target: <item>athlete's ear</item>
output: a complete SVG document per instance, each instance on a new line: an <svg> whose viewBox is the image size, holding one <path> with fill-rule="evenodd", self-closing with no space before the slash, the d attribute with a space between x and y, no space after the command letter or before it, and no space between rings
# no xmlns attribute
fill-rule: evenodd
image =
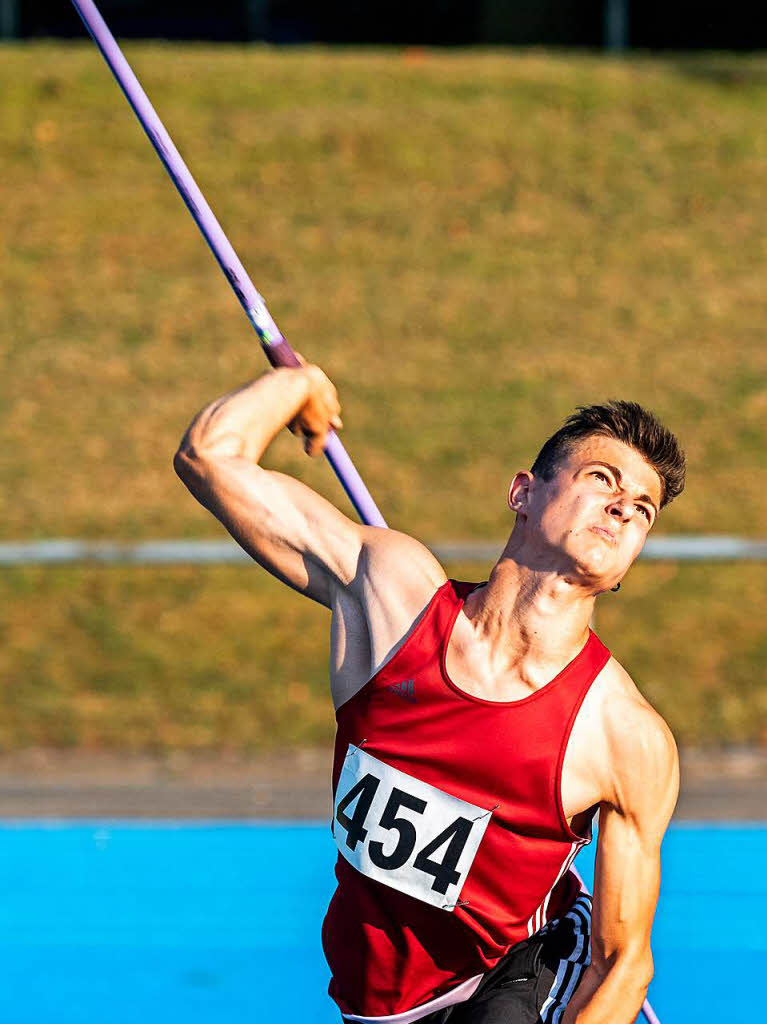
<svg viewBox="0 0 767 1024"><path fill-rule="evenodd" d="M524 513L529 503L530 489L534 479L533 474L528 471L519 471L514 477L509 488L508 499L508 504L511 510L517 513Z"/></svg>

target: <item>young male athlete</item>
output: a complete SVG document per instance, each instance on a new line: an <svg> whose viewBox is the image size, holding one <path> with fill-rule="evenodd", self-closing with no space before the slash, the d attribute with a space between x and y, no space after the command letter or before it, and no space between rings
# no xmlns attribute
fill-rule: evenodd
<svg viewBox="0 0 767 1024"><path fill-rule="evenodd" d="M307 453L321 452L329 429L342 426L336 390L316 365L268 374L210 404L192 421L173 462L181 479L252 557L283 582L331 609L331 687L338 723L333 780L338 885L323 926L323 943L332 974L330 992L347 1021L449 1024L630 1024L637 1016L652 974L650 931L658 895L660 843L675 805L679 780L675 744L668 728L589 628L596 596L616 588L641 550L661 508L684 488L684 457L673 435L637 404L619 401L580 410L546 442L530 470L515 473L507 498L516 520L505 548L485 584L455 583L423 545L400 532L358 525L301 482L258 466L266 447L285 424L304 436ZM590 902L569 868L599 812L592 935Z"/></svg>

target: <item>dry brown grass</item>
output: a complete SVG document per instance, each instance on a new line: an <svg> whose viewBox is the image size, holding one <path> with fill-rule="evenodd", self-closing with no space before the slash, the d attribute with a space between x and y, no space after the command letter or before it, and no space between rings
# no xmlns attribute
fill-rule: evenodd
<svg viewBox="0 0 767 1024"><path fill-rule="evenodd" d="M155 46L129 46L128 57L286 335L339 382L349 448L389 521L425 539L502 536L508 525L504 488L514 468L529 465L541 441L575 405L608 396L632 397L652 407L678 431L690 455L689 490L662 518L660 531L765 534L764 450L767 411L764 268L767 88L759 61L742 62L740 78L709 77L701 63L497 53L429 54L415 67L397 54ZM97 54L89 45L4 47L0 64L0 208L2 351L0 477L6 496L4 537L146 537L211 535L217 528L183 491L169 468L174 446L197 407L264 368L253 334ZM187 592L162 571L23 571L3 578L4 746L41 741L121 746L256 746L272 737L323 739L330 719L314 707L323 674L320 634L286 665L285 638L314 620L295 597L268 591L285 626L275 629L256 575L210 569L194 573L198 647L155 627L176 617ZM636 569L647 597L624 595L604 615L605 628L686 739L756 739L766 730L762 569L741 567L664 570ZM324 465L303 460L288 436L275 443L270 459L348 507ZM203 626L220 603L238 603L238 625ZM650 652L659 622L674 624L664 658ZM253 640L244 663L240 630Z"/></svg>

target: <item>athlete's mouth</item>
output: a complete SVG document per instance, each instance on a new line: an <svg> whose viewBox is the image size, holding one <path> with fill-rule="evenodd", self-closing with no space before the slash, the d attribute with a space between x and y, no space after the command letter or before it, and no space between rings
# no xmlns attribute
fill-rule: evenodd
<svg viewBox="0 0 767 1024"><path fill-rule="evenodd" d="M590 530L608 541L611 545L615 545L617 541L616 535L611 531L603 527L592 527Z"/></svg>

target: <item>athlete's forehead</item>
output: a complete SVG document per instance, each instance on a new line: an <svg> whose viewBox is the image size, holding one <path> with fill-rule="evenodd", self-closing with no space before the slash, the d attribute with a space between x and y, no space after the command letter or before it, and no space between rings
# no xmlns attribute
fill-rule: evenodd
<svg viewBox="0 0 767 1024"><path fill-rule="evenodd" d="M609 469L620 485L637 497L644 497L653 503L657 511L660 507L662 496L662 484L660 476L652 466L637 450L614 438L598 435L592 435L577 441L560 468L574 477L588 470L590 466L603 466Z"/></svg>

